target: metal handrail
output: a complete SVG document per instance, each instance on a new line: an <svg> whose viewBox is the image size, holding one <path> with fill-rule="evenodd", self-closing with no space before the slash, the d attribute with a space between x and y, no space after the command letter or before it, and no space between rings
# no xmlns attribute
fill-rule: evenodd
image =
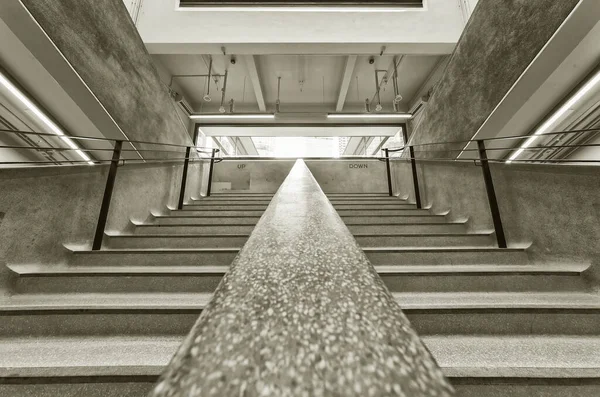
<svg viewBox="0 0 600 397"><path fill-rule="evenodd" d="M213 165L223 160L216 161L215 156L221 150L213 148L157 142L123 139L103 138L84 136L62 136L57 134L0 129L0 133L8 133L41 136L49 136L54 138L108 142L114 142L114 147L94 149L82 148L65 148L40 147L8 145L0 145L0 149L34 150L44 152L56 152L79 151L86 152L112 152L112 158L108 160L88 160L40 161L0 161L0 164L18 165L31 164L50 164L54 166L60 166L65 163L70 165L84 163L92 166L106 164L110 164L104 192L92 245L92 251L101 249L118 168L119 165L123 165L127 162L160 163L167 162L171 163L184 160L178 206L180 210L184 202L188 168L190 161L204 160L204 158L191 156L192 150L197 153L210 153L210 167L207 194L209 196L212 182ZM177 150L151 149L137 149L132 143L137 143L167 147L185 148L185 157L157 158L121 159L122 152L134 151L138 153L142 152L161 153L182 153ZM123 149L123 143L129 143L134 149Z"/></svg>
<svg viewBox="0 0 600 397"><path fill-rule="evenodd" d="M481 166L489 205L497 242L499 248L506 248L507 244L489 164L494 163L507 163L507 159L489 159L486 153L490 151L502 151L510 153L516 151L543 151L551 149L594 147L600 147L600 144L557 144L530 146L523 148L519 147L497 148L486 148L486 142L529 139L533 137L554 136L591 132L595 133L600 132L600 128L552 132L539 135L515 136L498 137L485 139L474 139L459 141L416 144L407 144L398 148L389 148L383 149L385 156L380 159L386 162L386 169L389 195L393 197L392 179L391 174L390 161L410 161L414 186L415 197L417 208L421 208L419 180L416 162L466 162ZM600 160L542 159L525 159L521 160L511 159L510 163L516 163L567 164L571 163L584 164L599 164ZM475 152L479 153L476 159L471 158L467 159L453 158L427 157L421 158L417 157L417 153L436 153ZM431 150L427 149L415 150L417 148L439 145L454 145L456 144L465 144L462 149L453 149ZM391 158L390 153L405 151L407 148L409 152L407 156ZM468 149L471 143L477 144L477 148ZM405 143L408 139L405 133Z"/></svg>
<svg viewBox="0 0 600 397"><path fill-rule="evenodd" d="M550 132L539 135L519 135L502 137L498 137L477 139L473 139L457 141L439 142L435 142L419 144L415 144L405 145L401 147L395 148L388 148L390 152L397 152L409 147L415 147L435 145L449 145L463 143L475 143L480 140L485 141L512 140L528 139L534 137L539 137L555 135L571 134L575 134L589 132L600 132L600 128L595 128L593 129L587 129L564 131ZM508 150L511 148L507 148L503 150Z"/></svg>

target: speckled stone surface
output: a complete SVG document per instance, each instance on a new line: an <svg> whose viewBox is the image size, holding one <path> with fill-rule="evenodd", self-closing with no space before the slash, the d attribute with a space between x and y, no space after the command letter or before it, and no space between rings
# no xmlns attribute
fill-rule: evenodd
<svg viewBox="0 0 600 397"><path fill-rule="evenodd" d="M377 396L452 396L452 388L361 250L302 161L298 160L218 288L214 296L161 377L151 396Z"/></svg>

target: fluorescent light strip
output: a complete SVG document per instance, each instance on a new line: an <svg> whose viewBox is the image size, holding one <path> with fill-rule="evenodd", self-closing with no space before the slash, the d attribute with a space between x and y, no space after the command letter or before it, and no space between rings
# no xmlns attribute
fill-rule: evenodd
<svg viewBox="0 0 600 397"><path fill-rule="evenodd" d="M0 72L0 83L40 119L52 132L61 137L61 139L83 159L89 163L87 164L94 165L89 156L82 151L80 149L70 138L66 137L63 131L53 122L29 99Z"/></svg>
<svg viewBox="0 0 600 397"><path fill-rule="evenodd" d="M276 115L272 114L213 114L197 114L195 115L189 115L190 119L274 119Z"/></svg>
<svg viewBox="0 0 600 397"><path fill-rule="evenodd" d="M344 119L351 118L355 119L358 118L363 119L367 118L372 119L408 119L412 118L412 114L406 114L402 113L394 114L371 114L367 113L363 114L351 114L337 113L335 114L328 114L326 118L333 119Z"/></svg>
<svg viewBox="0 0 600 397"><path fill-rule="evenodd" d="M198 7L179 7L175 9L178 11L225 12L303 12L324 12L347 13L396 13L405 12L424 11L424 8L412 8L376 7L353 7L349 6L331 7L271 7L267 6L261 7L241 7L237 6L227 7L226 6L206 7L196 6Z"/></svg>
<svg viewBox="0 0 600 397"><path fill-rule="evenodd" d="M523 143L519 149L510 156L506 163L510 163L523 153L524 150L530 146L537 140L539 136L545 133L564 115L591 90L600 82L600 71L598 71L579 91L564 104L546 121L538 128L532 136Z"/></svg>

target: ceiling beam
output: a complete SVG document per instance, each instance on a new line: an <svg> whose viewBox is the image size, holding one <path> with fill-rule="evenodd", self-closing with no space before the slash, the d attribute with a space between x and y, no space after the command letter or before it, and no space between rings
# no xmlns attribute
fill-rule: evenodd
<svg viewBox="0 0 600 397"><path fill-rule="evenodd" d="M341 112L343 109L348 91L352 77L354 73L355 66L357 58L357 55L349 55L346 60L343 78L340 87L338 99L336 109L337 112Z"/></svg>
<svg viewBox="0 0 600 397"><path fill-rule="evenodd" d="M244 55L243 57L246 64L248 75L252 84L257 101L259 108L260 112L266 112L266 106L263 92L260 79L258 72L254 55Z"/></svg>

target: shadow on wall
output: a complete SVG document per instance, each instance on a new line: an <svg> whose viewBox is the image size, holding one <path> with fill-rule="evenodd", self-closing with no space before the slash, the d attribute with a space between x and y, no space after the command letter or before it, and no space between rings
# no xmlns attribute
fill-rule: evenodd
<svg viewBox="0 0 600 397"><path fill-rule="evenodd" d="M541 262L556 261L582 262L588 264L597 263L600 256L598 241L600 234L600 221L598 210L600 203L600 174L596 166L490 164L501 216L509 246L532 245L528 252L532 260ZM450 210L450 218L455 220L468 218L470 231L494 230L481 168L470 163L447 162L418 163L420 188L425 203L437 214ZM397 193L408 196L414 201L410 163L403 161L393 161L392 171Z"/></svg>

